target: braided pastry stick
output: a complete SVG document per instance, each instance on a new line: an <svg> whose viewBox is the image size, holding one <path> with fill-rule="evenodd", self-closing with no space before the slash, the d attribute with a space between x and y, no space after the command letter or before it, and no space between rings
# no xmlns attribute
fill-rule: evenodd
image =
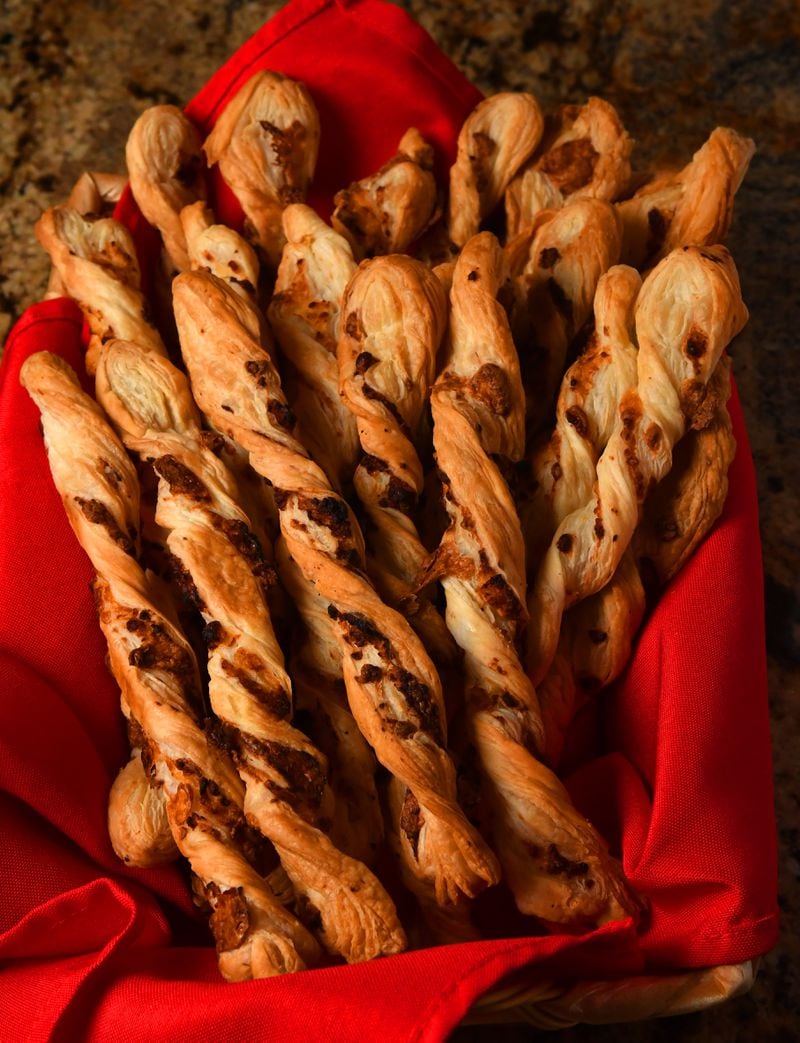
<svg viewBox="0 0 800 1043"><path fill-rule="evenodd" d="M336 353L341 298L356 267L348 241L329 227L311 208L301 204L292 204L283 213L283 228L286 239L268 317L283 354L292 365L286 384L287 397L299 422L301 441L337 489L351 481L358 454L359 444L355 421L339 395Z"/></svg>
<svg viewBox="0 0 800 1043"><path fill-rule="evenodd" d="M251 465L274 484L287 551L328 604L328 615L334 620L350 706L357 723L383 765L410 789L420 809L412 834L417 847L412 851L422 875L432 880L440 903L454 902L460 893L472 896L498 879L495 860L475 830L469 825L455 799L455 771L446 751L444 712L439 678L422 646L405 619L382 602L364 575L363 538L348 505L332 489L322 470L309 459L295 436L275 368L240 319L241 301L213 277L199 272L180 275L174 285L176 315L184 355L198 402L217 425L251 451Z"/></svg>
<svg viewBox="0 0 800 1043"><path fill-rule="evenodd" d="M152 463L160 478L156 520L169 532L168 546L176 560L181 583L204 617L208 645L209 695L212 709L222 725L220 733L245 783L244 807L248 820L272 841L284 868L299 894L320 914L322 938L327 948L352 962L403 949L405 941L390 899L369 871L337 850L322 830L330 801L324 757L290 722L292 710L291 684L272 627L263 587L265 564L246 517L235 502L236 486L217 458L203 445L186 378L168 362L154 355L142 357L135 346L118 342L107 347L98 370L98 395L122 432L127 446Z"/></svg>
<svg viewBox="0 0 800 1043"><path fill-rule="evenodd" d="M256 253L247 241L237 232L225 225L216 223L213 212L202 200L182 208L180 222L184 233L191 270L207 270L221 279L247 301L256 304L260 267ZM269 488L249 467L248 454L234 442L215 431L216 450L235 477L239 489L238 502L245 512L266 556L271 559L273 537L277 527L277 513ZM270 329L265 316L254 311L250 315L258 321L258 330L263 346L274 357L275 349ZM280 609L280 590L272 586L269 597L274 612Z"/></svg>
<svg viewBox="0 0 800 1043"><path fill-rule="evenodd" d="M404 252L436 218L437 192L433 171L433 148L413 126L401 138L396 155L375 173L338 192L334 200L335 208L331 218L332 227L348 240L357 258Z"/></svg>
<svg viewBox="0 0 800 1043"><path fill-rule="evenodd" d="M125 864L145 868L149 868L175 861L179 854L170 826L163 790L153 786L146 773L142 758L146 739L142 733L139 741L131 740L131 758L118 774L112 785L109 796L107 822L109 834L114 852ZM128 725L129 735L142 731L129 720Z"/></svg>
<svg viewBox="0 0 800 1043"><path fill-rule="evenodd" d="M36 236L50 258L66 293L78 303L89 325L90 335L86 358L86 367L89 374L94 375L100 350L107 341L118 338L134 341L144 349L165 353L160 334L147 318L147 306L140 287L140 271L133 241L127 228L109 217L93 220L68 207L55 207L45 211L35 226Z"/></svg>
<svg viewBox="0 0 800 1043"><path fill-rule="evenodd" d="M554 656L563 610L602 588L613 576L636 528L644 495L671 469L673 448L689 427L699 430L710 424L720 399L711 378L726 346L745 324L747 316L733 259L723 246L703 248L684 247L669 254L647 277L637 300L635 321L638 344L638 385L623 396L615 429L597 465L597 478L591 499L562 520L544 557L529 599L530 624L528 634L529 667L536 684L543 678Z"/></svg>
<svg viewBox="0 0 800 1043"><path fill-rule="evenodd" d="M304 722L304 729L328 758L330 785L336 796L330 835L335 845L369 866L374 863L383 834L383 819L374 777L376 764L373 752L359 730L348 707L342 668L342 658L334 624L327 611L328 602L318 594L313 583L306 580L289 554L282 538L275 547L280 578L295 603L308 634L293 658L291 669L298 711Z"/></svg>
<svg viewBox="0 0 800 1043"><path fill-rule="evenodd" d="M456 651L443 619L424 593L412 597L412 589L427 555L412 517L424 484L423 468L414 444L436 371L436 355L447 324L447 301L439 279L421 263L400 254L364 261L348 285L342 304L344 320L337 347L341 397L356 418L363 456L354 476L354 486L372 524L369 537L371 568L384 598L407 615L436 661L453 662Z"/></svg>
<svg viewBox="0 0 800 1043"><path fill-rule="evenodd" d="M535 571L560 521L592 497L597 461L613 431L622 394L636 384L637 360L634 326L634 307L642 282L636 270L617 265L600 277L594 299L595 329L584 352L567 371L563 379L556 412L556 428L548 443L534 456L532 468L536 484L532 495L521 510L528 572ZM546 739L545 746L549 763L557 763L567 726L573 718L583 697L613 682L629 658L632 639L644 612L644 594L636 567L626 555L609 585L565 614L555 660L537 688Z"/></svg>
<svg viewBox="0 0 800 1043"><path fill-rule="evenodd" d="M278 903L268 886L243 856L237 838L243 833L242 785L227 755L204 733L197 718L199 682L194 654L179 631L154 602L152 584L130 553L137 536L132 508L137 499L135 470L97 405L81 391L75 376L63 360L44 352L30 357L22 368L21 381L41 410L46 446L53 476L76 536L98 571L94 589L102 629L108 644L110 667L123 693L123 707L143 730L150 776L165 791L167 813L175 842L201 882L212 911L211 926L215 936L221 973L232 981L298 970L316 959L318 948L308 931Z"/></svg>
<svg viewBox="0 0 800 1043"><path fill-rule="evenodd" d="M532 95L525 93L500 92L481 102L466 120L459 133L457 158L450 172L450 187L447 224L450 238L459 248L478 232L482 221L492 212L512 178L534 152L542 136L544 122L538 103Z"/></svg>
<svg viewBox="0 0 800 1043"><path fill-rule="evenodd" d="M283 211L285 245L268 314L283 354L290 364L285 373L284 386L295 416L303 418L298 425L303 444L337 489L351 481L360 446L355 421L339 395L336 353L341 297L356 266L348 242L303 204L291 204ZM303 618L307 634L292 666L298 704L305 708L312 735L328 757L331 768L331 784L337 798L331 835L339 847L368 864L373 862L382 833L382 821L374 779L375 762L347 707L339 648L325 602L297 568L284 546L279 555L280 576Z"/></svg>
<svg viewBox="0 0 800 1043"><path fill-rule="evenodd" d="M224 280L232 289L255 303L259 276L259 263L255 252L248 242L234 230L223 224L216 223L213 213L204 201L200 200L183 207L178 216L185 241L188 261L182 270L207 270Z"/></svg>
<svg viewBox="0 0 800 1043"><path fill-rule="evenodd" d="M126 142L126 159L133 196L146 220L160 232L171 270L183 271L189 267L190 261L180 215L182 208L206 197L204 166L200 137L196 129L179 108L172 105L156 105L144 111L135 123Z"/></svg>
<svg viewBox="0 0 800 1043"><path fill-rule="evenodd" d="M444 573L448 626L464 651L469 725L489 791L494 836L506 876L520 911L546 920L578 926L621 918L636 909L619 870L598 834L575 810L563 785L538 759L544 741L536 694L520 662L516 648L525 619L524 541L513 501L494 457L520 460L524 447L524 398L516 354L504 312L496 297L504 279L502 251L491 233L482 233L466 244L456 265L451 293L450 354L432 392L434 443L451 523L431 568Z"/></svg>
<svg viewBox="0 0 800 1043"><path fill-rule="evenodd" d="M125 176L98 172L84 172L75 183L64 205L82 216L95 218L108 216L118 200L127 182ZM68 295L55 268L52 268L46 291L43 296L45 300Z"/></svg>
<svg viewBox="0 0 800 1043"><path fill-rule="evenodd" d="M613 107L603 99L591 97L583 107L571 105L562 107L557 117L557 128L534 159L509 185L505 193L507 235L510 240L531 225L537 213L543 210L560 208L569 199L594 198L611 202L622 193L631 179L630 156L633 144Z"/></svg>
<svg viewBox="0 0 800 1043"><path fill-rule="evenodd" d="M681 171L658 176L638 190L632 198L617 204L623 232L622 260L641 269L649 268L677 247L687 244L702 246L723 242L732 220L734 197L743 179L755 150L754 142L728 128L720 127L714 130L704 144Z"/></svg>
<svg viewBox="0 0 800 1043"><path fill-rule="evenodd" d="M663 586L680 570L721 514L728 491L728 471L736 452L736 444L727 407L730 390L730 360L723 355L712 376L710 397L717 402L717 408L709 424L701 430L690 430L676 447L671 470L652 490L645 501L643 515L633 537L632 548L647 585L655 588Z"/></svg>
<svg viewBox="0 0 800 1043"><path fill-rule="evenodd" d="M511 319L515 343L526 346L520 350L523 383L526 390L527 406L526 421L529 433L533 434L547 422L562 378L569 346L591 313L596 287L601 275L617 262L620 246L618 222L612 205L589 197L568 203L549 219L542 219L529 247L528 260L520 277L514 280L514 300Z"/></svg>
<svg viewBox="0 0 800 1043"><path fill-rule="evenodd" d="M630 659L633 641L643 619L645 610L645 592L633 552L628 548L611 580L599 591L576 604L564 614L556 653L547 673L537 687L545 735L545 749L548 763L554 766L559 762L567 729L583 705L593 696L618 678Z"/></svg>
<svg viewBox="0 0 800 1043"><path fill-rule="evenodd" d="M730 360L723 355L711 378L711 395L718 403L715 415L706 428L691 431L676 445L671 470L646 498L641 521L611 581L598 592L573 606L563 617L555 661L537 689L545 728L548 757L555 764L560 754L564 733L582 703L591 695L612 683L621 673L630 658L632 642L645 614L645 593L652 596L675 575L709 531L722 511L728 489L727 473L736 450L726 403L730 390Z"/></svg>
<svg viewBox="0 0 800 1043"><path fill-rule="evenodd" d="M637 383L637 351L634 327L634 310L642 279L634 269L622 265L612 267L598 279L594 300L594 331L584 351L566 372L562 381L556 411L556 426L547 444L533 454L532 469L535 485L532 495L520 511L526 543L526 557L528 572L536 567L562 519L591 498L598 459L613 431L622 394Z"/></svg>
<svg viewBox="0 0 800 1043"><path fill-rule="evenodd" d="M226 106L203 146L209 166L218 164L221 175L239 201L245 214L245 234L263 250L271 268L278 267L284 240L281 224L281 212L288 204L304 201L316 166L320 131L318 114L310 95L304 85L276 72L262 70L251 77Z"/></svg>

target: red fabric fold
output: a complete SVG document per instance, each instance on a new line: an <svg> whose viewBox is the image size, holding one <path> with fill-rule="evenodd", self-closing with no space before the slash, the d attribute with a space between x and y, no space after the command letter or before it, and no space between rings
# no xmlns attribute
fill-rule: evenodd
<svg viewBox="0 0 800 1043"><path fill-rule="evenodd" d="M627 673L602 702L603 755L579 766L568 782L577 802L621 851L627 874L652 905L638 933L630 922L611 925L587 937L517 937L415 952L361 966L327 968L280 979L231 985L221 982L207 930L192 911L184 869L129 870L116 860L107 837L105 815L108 788L127 754L117 691L104 666L104 650L88 589L92 569L71 533L47 468L36 409L18 383L19 366L34 350L55 350L81 372L81 315L72 303L60 299L29 308L10 336L0 372L0 785L2 891L0 895L0 1023L7 1038L306 1040L442 1040L478 995L515 970L568 980L739 962L769 950L777 934L777 865L767 707L761 567L754 474L738 401L730 403L738 449L723 517L647 620ZM480 96L403 11L375 0L293 0L217 73L186 110L204 131L250 72L271 67L306 81L320 111L323 132L319 169L311 202L327 217L334 191L386 162L407 126L415 125L436 147L440 178L453 158L458 127ZM133 228L145 258L154 240L128 196L118 213ZM241 216L230 194L212 178L218 212L234 224Z"/></svg>

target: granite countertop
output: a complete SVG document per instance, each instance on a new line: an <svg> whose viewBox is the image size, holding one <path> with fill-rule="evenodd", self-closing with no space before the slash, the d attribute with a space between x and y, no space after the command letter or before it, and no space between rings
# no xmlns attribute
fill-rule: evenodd
<svg viewBox="0 0 800 1043"><path fill-rule="evenodd" d="M800 1036L800 819L796 767L800 760L800 607L797 596L800 559L800 368L795 340L800 324L796 279L800 182L800 14L794 0L698 0L692 5L665 4L657 0L545 0L531 5L523 0L404 0L403 5L482 90L531 89L547 108L599 94L614 104L637 144L636 163L684 164L716 124L727 124L756 139L758 150L736 201L736 215L728 243L736 257L751 318L733 351L735 373L744 407L758 475L764 557L783 929L780 945L764 959L753 992L722 1007L674 1021L566 1030L561 1040L651 1041L664 1039L793 1040ZM33 225L43 208L66 197L77 176L85 169L123 171L125 137L138 114L153 103L184 104L233 51L283 4L273 2L122 0L114 5L97 0L6 0L0 20L0 241L0 340L23 309L43 294L49 265L33 236ZM531 1038L532 1030L518 1027L459 1029L456 1040L509 1043Z"/></svg>

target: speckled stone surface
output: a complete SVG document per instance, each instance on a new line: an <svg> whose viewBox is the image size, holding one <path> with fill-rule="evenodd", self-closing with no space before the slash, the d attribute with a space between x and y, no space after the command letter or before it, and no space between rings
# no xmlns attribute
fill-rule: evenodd
<svg viewBox="0 0 800 1043"><path fill-rule="evenodd" d="M788 1041L800 1038L800 797L796 774L800 756L800 412L798 219L800 215L800 9L793 0L697 0L689 6L652 0L544 0L538 4L511 0L406 0L401 4L423 24L442 48L483 90L532 89L546 107L598 93L614 103L637 143L637 164L684 163L716 124L728 124L753 137L759 149L738 197L729 243L736 257L752 319L732 351L758 474L765 565L771 702L780 847L780 899L784 917L781 943L763 961L755 990L721 1008L664 1022L565 1030L564 1041L757 1040ZM229 54L282 5L276 2L121 0L113 4L87 0L5 0L0 16L0 340L16 317L43 292L49 268L31 229L42 208L63 198L83 169L123 171L124 138L137 115L151 103L187 101ZM458 1043L519 1043L535 1035L530 1027L495 1027L458 1029Z"/></svg>

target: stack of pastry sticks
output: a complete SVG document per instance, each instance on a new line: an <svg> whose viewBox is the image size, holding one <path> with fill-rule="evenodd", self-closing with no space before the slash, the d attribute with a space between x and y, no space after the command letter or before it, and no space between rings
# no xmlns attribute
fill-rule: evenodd
<svg viewBox="0 0 800 1043"><path fill-rule="evenodd" d="M329 225L304 203L316 164L320 125L307 88L276 72L259 72L229 103L205 143L179 109L159 105L140 116L127 143L131 192L164 243L152 310L144 298L135 247L125 226L97 213L113 186L46 211L36 230L53 263L52 290L75 298L89 323L87 369L95 378L95 402L60 359L43 352L26 361L21 379L39 407L53 476L76 534L94 564L97 607L133 750L110 793L109 827L116 852L128 863L148 867L183 855L190 864L196 901L208 909L222 973L234 981L309 967L325 953L351 962L399 952L407 945L478 937L474 901L486 889L506 885L533 930L586 930L646 909L596 829L577 811L555 771L565 732L582 702L620 675L645 611L645 593L670 579L721 513L734 445L726 407L730 369L724 350L746 321L735 266L722 241L753 146L730 130L718 128L683 170L659 174L632 191L631 142L612 106L596 98L545 117L531 94L500 94L481 103L462 126L446 199L433 177L433 148L411 127L381 169L338 193ZM215 165L242 205L243 234L218 223L206 197L205 165ZM417 905L401 925L395 902L405 887Z"/></svg>

